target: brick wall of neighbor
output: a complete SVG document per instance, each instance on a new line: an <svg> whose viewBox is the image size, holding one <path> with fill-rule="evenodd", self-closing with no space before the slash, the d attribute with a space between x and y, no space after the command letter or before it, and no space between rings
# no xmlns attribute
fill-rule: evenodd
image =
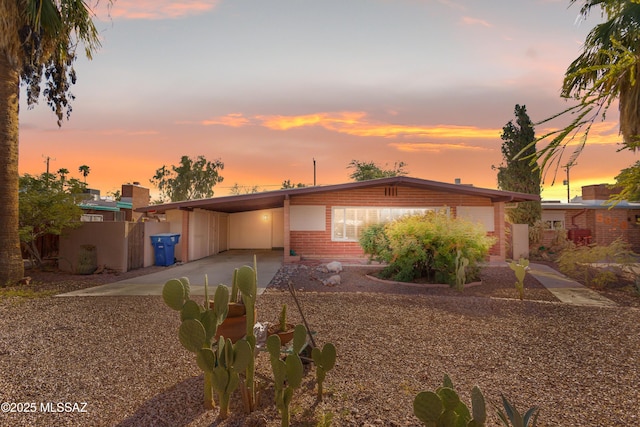
<svg viewBox="0 0 640 427"><path fill-rule="evenodd" d="M354 189L327 193L293 196L290 201L290 205L325 205L325 231L290 231L290 248L303 257L312 258L337 258L347 259L365 257L358 242L335 242L331 240L331 211L333 206L341 206L360 207L364 206L405 207L435 207L448 206L455 217L455 206L493 206L488 198L445 193L408 187L395 187L398 191L389 191L388 187L381 186L364 189ZM500 236L504 221L496 221L496 230L490 235ZM497 244L491 249L491 256L500 256L501 246Z"/></svg>
<svg viewBox="0 0 640 427"><path fill-rule="evenodd" d="M640 216L640 210L619 208L612 209L592 208L587 208L583 209L573 209L565 211L565 224L567 232L572 229L588 229L591 233L591 243L601 245L609 245L618 238L622 239L629 243L634 251L640 251L640 224L636 220L636 215ZM556 231L545 231L541 244L545 246L550 246L557 237Z"/></svg>
<svg viewBox="0 0 640 427"><path fill-rule="evenodd" d="M138 218L144 214L136 212L135 213L135 209L141 207L147 207L150 203L150 194L149 189L134 183L135 184L123 184L121 190L121 197L132 197L132 214L128 214L127 220L132 221L137 221Z"/></svg>
<svg viewBox="0 0 640 427"><path fill-rule="evenodd" d="M622 209L599 209L590 212L591 222L593 225L592 231L594 236L593 243L600 245L608 245L617 239L621 239L628 242L634 251L640 250L640 226L636 224L636 215L640 215L640 210Z"/></svg>

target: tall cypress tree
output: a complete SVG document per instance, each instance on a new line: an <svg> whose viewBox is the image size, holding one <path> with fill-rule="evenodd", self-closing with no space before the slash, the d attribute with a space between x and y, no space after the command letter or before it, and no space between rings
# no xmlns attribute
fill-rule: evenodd
<svg viewBox="0 0 640 427"><path fill-rule="evenodd" d="M503 190L539 195L541 191L541 176L536 164L531 163L532 156L536 154L535 139L535 132L533 124L526 111L526 106L515 105L516 122L511 121L504 126L501 137L503 141L501 150L503 155L503 162L497 169L498 187ZM508 220L512 223L533 225L541 219L541 205L539 201L519 202L518 207L507 209Z"/></svg>

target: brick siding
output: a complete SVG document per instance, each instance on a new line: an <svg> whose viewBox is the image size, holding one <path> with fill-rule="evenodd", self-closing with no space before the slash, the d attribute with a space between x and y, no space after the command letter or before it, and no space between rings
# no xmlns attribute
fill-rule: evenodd
<svg viewBox="0 0 640 427"><path fill-rule="evenodd" d="M326 205L325 218L325 231L290 231L289 248L304 258L333 258L348 259L364 257L364 253L358 242L336 242L331 240L331 218L332 208L338 206L361 207L402 207L406 208L439 207L450 207L451 215L455 217L456 211L456 206L492 206L490 199L482 197L453 194L400 186L394 187L387 187L381 186L363 189L357 189L295 196L291 197L290 205ZM503 233L503 219L496 218L495 225L496 231L488 234L498 237ZM489 253L493 256L500 257L503 252L501 243L496 243ZM287 212L284 217L289 218Z"/></svg>

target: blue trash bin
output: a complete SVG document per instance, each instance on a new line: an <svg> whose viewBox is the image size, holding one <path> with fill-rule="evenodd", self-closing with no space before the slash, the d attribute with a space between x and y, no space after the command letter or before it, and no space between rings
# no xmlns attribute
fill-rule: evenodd
<svg viewBox="0 0 640 427"><path fill-rule="evenodd" d="M168 233L163 233L150 236L152 245L154 247L155 261L155 266L169 266L174 264L175 256L175 246L179 241L180 234Z"/></svg>

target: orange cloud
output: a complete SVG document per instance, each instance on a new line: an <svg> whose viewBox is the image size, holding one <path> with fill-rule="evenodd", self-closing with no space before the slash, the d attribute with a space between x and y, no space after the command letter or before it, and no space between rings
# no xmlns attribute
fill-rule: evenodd
<svg viewBox="0 0 640 427"><path fill-rule="evenodd" d="M492 149L484 147L467 145L462 143L458 144L452 143L442 143L424 142L414 143L408 142L410 143L392 143L388 145L395 148L399 151L408 152L432 152L453 151L457 150L466 151L492 151Z"/></svg>
<svg viewBox="0 0 640 427"><path fill-rule="evenodd" d="M261 120L264 127L275 130L287 130L293 128L308 126L321 126L331 130L337 130L346 125L357 125L360 119L365 117L367 113L357 112L343 112L339 113L320 113L298 116L257 116L257 119Z"/></svg>
<svg viewBox="0 0 640 427"><path fill-rule="evenodd" d="M366 112L341 112L339 113L321 113L299 116L258 116L257 119L262 120L263 126L276 130L287 130L293 128L309 126L319 126L329 130L355 136L388 138L393 137L409 136L451 138L496 139L500 134L500 129L483 129L471 126L440 125L434 126L421 126L401 125L371 122L366 119Z"/></svg>
<svg viewBox="0 0 640 427"><path fill-rule="evenodd" d="M591 146L594 145L614 145L622 143L622 138L619 134L619 126L617 122L597 122L592 124L586 143ZM568 146L576 146L582 143L586 127L581 128L571 140L571 135L566 140ZM546 129L536 130L536 135L541 136L550 132L558 131L558 128L544 128ZM555 135L548 137L549 141L557 135Z"/></svg>
<svg viewBox="0 0 640 427"><path fill-rule="evenodd" d="M249 124L249 119L245 118L241 113L232 113L227 115L211 119L201 121L200 123L205 126L216 125L220 125L232 127L241 127Z"/></svg>
<svg viewBox="0 0 640 427"><path fill-rule="evenodd" d="M147 135L156 135L160 133L155 130L139 130L135 131L123 129L109 129L99 132L103 135L128 135L132 136Z"/></svg>
<svg viewBox="0 0 640 427"><path fill-rule="evenodd" d="M112 18L153 20L164 19L173 19L180 18L191 15L195 15L207 12L215 8L219 0L181 0L177 1L169 0L119 0L108 6L109 10L98 14L102 16L110 15ZM104 7L107 2L102 2L100 8Z"/></svg>

